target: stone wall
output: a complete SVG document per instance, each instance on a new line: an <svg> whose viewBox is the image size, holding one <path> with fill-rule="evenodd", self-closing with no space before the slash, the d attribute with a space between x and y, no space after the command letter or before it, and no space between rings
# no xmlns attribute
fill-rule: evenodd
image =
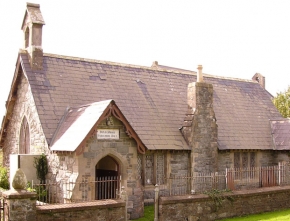
<svg viewBox="0 0 290 221"><path fill-rule="evenodd" d="M275 162L277 165L277 162L290 162L290 158L289 151L275 151L275 156L274 154L275 158Z"/></svg>
<svg viewBox="0 0 290 221"><path fill-rule="evenodd" d="M233 152L227 151L218 151L218 171L221 172L225 172L227 167L228 168L234 167L234 161Z"/></svg>
<svg viewBox="0 0 290 221"><path fill-rule="evenodd" d="M38 115L33 96L32 97L31 89L26 78L22 74L20 82L18 86L17 96L14 107L12 116L7 129L7 136L4 143L3 150L3 165L9 166L9 154L19 154L19 137L21 124L24 117L26 117L29 125L30 137L30 154L36 154L47 153L48 147L41 125Z"/></svg>
<svg viewBox="0 0 290 221"><path fill-rule="evenodd" d="M66 204L48 205L36 206L37 194L23 190L10 190L8 191L4 191L2 195L5 201L4 212L5 220L14 221L22 220L23 221L32 221L43 220L50 221L54 220L87 221L95 220L98 221L127 221L126 201L122 200L102 200L91 202L76 203Z"/></svg>
<svg viewBox="0 0 290 221"><path fill-rule="evenodd" d="M175 220L204 221L217 220L226 218L246 215L266 212L284 209L288 209L290 206L290 186L285 187L276 187L262 188L258 190L236 191L232 193L226 193L227 198L223 199L220 206L216 203L207 195L202 194L200 195L172 196L174 197L160 197L159 202L159 220L162 221L177 221Z"/></svg>
<svg viewBox="0 0 290 221"><path fill-rule="evenodd" d="M269 151L265 150L267 151L261 151L257 152L257 157L258 165L262 167L275 165L274 156L274 151ZM277 163L276 166L278 163L277 161Z"/></svg>
<svg viewBox="0 0 290 221"><path fill-rule="evenodd" d="M36 206L36 220L55 221L55 220L86 221L92 221L90 220L99 221L123 221L127 220L125 216L126 216L125 202L120 200L103 200L99 201L84 203L77 203L56 205L44 206Z"/></svg>
<svg viewBox="0 0 290 221"><path fill-rule="evenodd" d="M170 176L189 176L190 174L190 152L188 151L180 151L178 152L172 152L170 155L170 160L169 165L170 163L170 172L169 170Z"/></svg>
<svg viewBox="0 0 290 221"><path fill-rule="evenodd" d="M5 201L4 202L4 220L15 221L21 220L24 221L33 221L37 219L35 219L36 209L36 203L37 193L27 192L24 190L15 190L11 189L13 190L6 191L2 193L2 195Z"/></svg>

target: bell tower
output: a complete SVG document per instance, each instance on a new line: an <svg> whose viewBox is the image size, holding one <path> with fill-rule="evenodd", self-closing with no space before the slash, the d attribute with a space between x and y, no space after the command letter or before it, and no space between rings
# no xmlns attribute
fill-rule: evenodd
<svg viewBox="0 0 290 221"><path fill-rule="evenodd" d="M40 6L39 4L27 3L25 15L23 21L22 26L21 28L24 34L24 48L27 52L29 56L29 60L31 67L31 69L38 70L42 69L43 65L43 59L42 38L42 27L45 23L40 10Z"/></svg>

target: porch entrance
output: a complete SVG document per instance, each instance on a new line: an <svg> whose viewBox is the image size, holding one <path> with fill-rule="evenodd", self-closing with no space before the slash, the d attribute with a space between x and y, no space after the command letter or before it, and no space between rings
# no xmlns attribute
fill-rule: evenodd
<svg viewBox="0 0 290 221"><path fill-rule="evenodd" d="M120 192L119 191L119 180L120 182L119 173L119 164L112 157L108 156L106 156L100 160L96 166L95 171L95 178L96 182L95 185L95 199L99 200L102 199L113 199L117 197L116 191Z"/></svg>

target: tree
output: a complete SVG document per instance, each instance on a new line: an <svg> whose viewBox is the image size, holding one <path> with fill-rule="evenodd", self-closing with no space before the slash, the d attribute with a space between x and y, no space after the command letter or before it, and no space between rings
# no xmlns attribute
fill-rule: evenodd
<svg viewBox="0 0 290 221"><path fill-rule="evenodd" d="M288 89L283 92L277 93L277 95L273 98L273 102L274 104L277 108L283 117L288 118L290 118L290 86L288 86Z"/></svg>

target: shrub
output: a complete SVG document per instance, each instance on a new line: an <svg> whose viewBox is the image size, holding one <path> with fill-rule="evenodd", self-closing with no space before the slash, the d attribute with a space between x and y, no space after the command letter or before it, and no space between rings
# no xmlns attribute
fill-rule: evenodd
<svg viewBox="0 0 290 221"><path fill-rule="evenodd" d="M2 166L0 166L0 188L5 189L9 189L9 185L10 187L9 182L7 168Z"/></svg>
<svg viewBox="0 0 290 221"><path fill-rule="evenodd" d="M35 157L34 160L34 166L36 169L37 177L40 181L41 184L45 184L45 178L48 172L48 166L47 159L45 155L46 154L42 154L39 158Z"/></svg>

